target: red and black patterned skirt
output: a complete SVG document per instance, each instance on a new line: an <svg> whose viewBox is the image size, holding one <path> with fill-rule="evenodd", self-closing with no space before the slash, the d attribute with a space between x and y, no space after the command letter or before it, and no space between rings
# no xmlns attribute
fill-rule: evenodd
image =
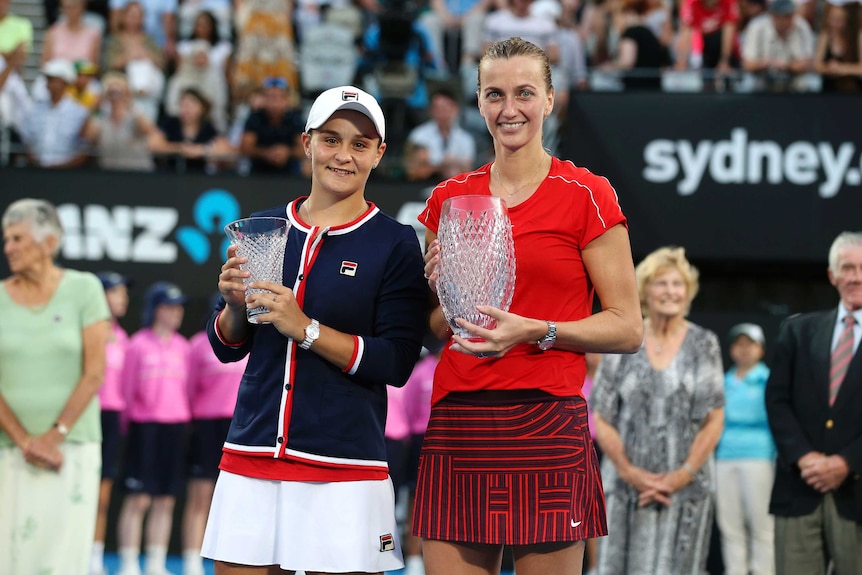
<svg viewBox="0 0 862 575"><path fill-rule="evenodd" d="M413 534L428 539L475 543L517 545L584 540L608 534L605 507L598 462L588 426L587 405L583 397L561 398L540 392L526 391L451 393L432 408L421 456L413 523Z"/></svg>

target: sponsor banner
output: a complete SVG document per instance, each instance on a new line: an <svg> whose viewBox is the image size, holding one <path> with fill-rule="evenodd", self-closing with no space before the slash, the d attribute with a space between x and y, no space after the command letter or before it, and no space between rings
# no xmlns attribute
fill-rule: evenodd
<svg viewBox="0 0 862 575"><path fill-rule="evenodd" d="M683 245L695 259L823 262L833 237L845 230L860 230L862 167L862 122L858 97L837 95L715 94L711 95L583 93L572 97L562 155L608 178L617 191L629 221L635 255L642 255L663 244Z"/></svg>

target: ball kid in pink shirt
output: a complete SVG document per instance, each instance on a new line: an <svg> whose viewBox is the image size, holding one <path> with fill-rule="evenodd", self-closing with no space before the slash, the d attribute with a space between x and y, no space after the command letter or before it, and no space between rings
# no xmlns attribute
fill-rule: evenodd
<svg viewBox="0 0 862 575"><path fill-rule="evenodd" d="M121 573L137 575L144 519L147 515L146 573L164 573L175 500L181 491L185 478L185 436L191 413L188 399L189 341L177 332L182 322L186 297L177 285L159 281L146 292L141 329L130 338L123 369L123 385L129 429L127 438L124 483L126 494L118 521L118 544L121 563Z"/></svg>

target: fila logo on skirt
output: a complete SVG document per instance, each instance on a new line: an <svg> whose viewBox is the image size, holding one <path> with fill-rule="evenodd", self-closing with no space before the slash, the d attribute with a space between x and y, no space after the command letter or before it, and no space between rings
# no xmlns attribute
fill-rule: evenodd
<svg viewBox="0 0 862 575"><path fill-rule="evenodd" d="M393 551L395 548L394 536L390 533L388 533L380 536L380 552Z"/></svg>

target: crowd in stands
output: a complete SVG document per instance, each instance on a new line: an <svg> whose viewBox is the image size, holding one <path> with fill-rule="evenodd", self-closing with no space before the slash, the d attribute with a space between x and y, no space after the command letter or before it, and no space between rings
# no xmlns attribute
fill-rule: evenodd
<svg viewBox="0 0 862 575"><path fill-rule="evenodd" d="M517 34L548 51L553 67L557 106L546 127L546 147L554 150L571 93L586 90L694 90L859 92L862 88L860 2L841 0L298 0L65 0L44 2L48 26L39 56L42 73L29 86L21 79L25 59L34 48L32 23L12 12L10 0L0 0L0 129L9 146L0 162L48 167L97 165L103 169L302 174L305 166L297 145L303 109L324 88L353 83L376 94L393 128L387 158L390 175L431 182L454 172L440 144L455 145L439 132L453 133L461 170L476 167L489 158L490 140L474 106L478 57L491 42ZM458 114L450 128L432 128L440 121L434 100L453 104Z"/></svg>

